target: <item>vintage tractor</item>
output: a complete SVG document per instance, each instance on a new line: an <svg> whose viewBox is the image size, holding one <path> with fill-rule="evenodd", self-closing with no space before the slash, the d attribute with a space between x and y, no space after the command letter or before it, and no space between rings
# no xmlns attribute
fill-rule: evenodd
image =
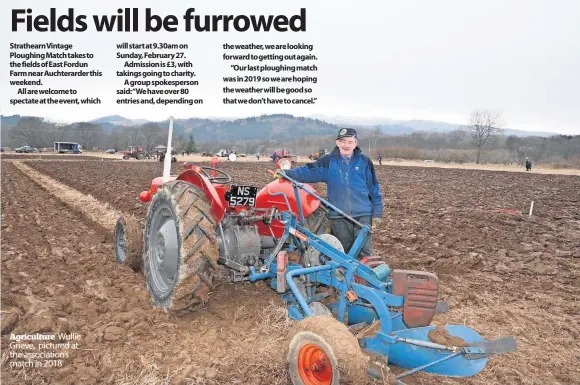
<svg viewBox="0 0 580 385"><path fill-rule="evenodd" d="M290 150L286 148L277 148L274 152L271 157L273 162L276 163L283 159L289 159L291 162L291 166L295 163L297 159L297 155L292 155Z"/></svg>
<svg viewBox="0 0 580 385"><path fill-rule="evenodd" d="M125 150L123 152L123 159L126 160L133 158L140 160L142 160L146 158L146 153L145 149L141 146L130 146Z"/></svg>
<svg viewBox="0 0 580 385"><path fill-rule="evenodd" d="M120 217L115 232L117 261L144 272L148 290L155 306L179 313L197 309L208 300L219 264L225 266L233 282L266 280L288 306L289 317L297 321L287 351L288 371L294 385L364 384L372 377L402 384L402 378L419 371L448 376L471 377L485 368L489 356L516 350L516 341L511 336L488 342L475 331L464 325L430 326L438 301L439 281L435 274L423 271L393 270L380 258L369 256L357 257L372 229L342 212L319 196L312 186L292 180L282 171L292 166L288 158L278 161L277 178L263 187L231 184L232 177L218 168L185 164L183 173L169 177L167 166L164 176L153 179L150 189L140 194L140 199L149 204L143 230L139 221L133 217ZM344 250L339 240L327 232L327 210L334 210L362 228L351 250ZM409 369L395 377L387 368L387 364Z"/></svg>

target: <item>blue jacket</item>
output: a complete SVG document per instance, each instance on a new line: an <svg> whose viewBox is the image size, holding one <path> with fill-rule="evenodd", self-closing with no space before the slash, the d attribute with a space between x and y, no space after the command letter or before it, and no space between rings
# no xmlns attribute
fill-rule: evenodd
<svg viewBox="0 0 580 385"><path fill-rule="evenodd" d="M327 200L343 212L354 217L370 215L374 217L383 217L383 203L378 181L372 161L357 147L354 151L348 166L341 156L337 146L331 153L323 156L316 161L296 169L284 170L290 178L302 183L314 183L325 182L327 186ZM331 210L330 217L341 217L337 212Z"/></svg>

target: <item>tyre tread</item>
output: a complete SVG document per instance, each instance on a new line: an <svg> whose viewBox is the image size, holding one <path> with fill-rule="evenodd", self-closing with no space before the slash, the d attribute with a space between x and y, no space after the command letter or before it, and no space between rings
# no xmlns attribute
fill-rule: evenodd
<svg viewBox="0 0 580 385"><path fill-rule="evenodd" d="M214 287L213 282L216 276L217 261L219 256L217 241L217 235L214 230L216 225L215 221L211 215L211 207L204 193L196 186L185 181L176 180L169 183L159 192L155 195L153 199L169 199L175 218L180 242L178 280L169 299L158 301L153 297L154 302L159 306L178 312L192 310L208 301L210 292Z"/></svg>

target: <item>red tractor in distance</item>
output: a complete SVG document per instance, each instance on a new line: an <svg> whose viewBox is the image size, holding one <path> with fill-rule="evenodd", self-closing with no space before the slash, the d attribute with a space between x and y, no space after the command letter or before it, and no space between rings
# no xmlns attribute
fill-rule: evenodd
<svg viewBox="0 0 580 385"><path fill-rule="evenodd" d="M146 153L145 149L141 146L130 146L125 150L123 152L123 159L126 160L133 158L140 160L142 160L146 158Z"/></svg>
<svg viewBox="0 0 580 385"><path fill-rule="evenodd" d="M274 163L278 163L281 159L288 159L290 160L292 165L296 162L297 157L296 155L292 155L290 150L286 148L277 148L273 154L272 156L272 160Z"/></svg>

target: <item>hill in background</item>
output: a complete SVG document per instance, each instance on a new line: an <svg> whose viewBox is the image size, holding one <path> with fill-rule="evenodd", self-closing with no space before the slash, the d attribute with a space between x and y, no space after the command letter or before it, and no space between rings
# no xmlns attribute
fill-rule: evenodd
<svg viewBox="0 0 580 385"><path fill-rule="evenodd" d="M373 124L369 120L335 117L328 117L324 119L292 116L288 114L273 114L229 120L198 118L178 119L174 120L174 131L176 135L181 136L193 133L196 139L202 141L236 141L253 139L272 140L293 140L310 136L319 136L334 135L340 127L347 126L359 129L362 135L379 128L383 135L408 135L420 132L432 132L445 133L460 129L460 125L443 122L420 120L394 121L390 120L385 121L378 120ZM101 125L106 133L118 132L125 127L138 126L150 121L142 119L128 119L118 115L111 115L89 121L92 123ZM549 132L537 132L506 129L504 134L522 137L531 136L549 137L558 134ZM2 116L2 127L13 127L25 116L13 115L11 116ZM163 127L168 127L168 120L157 122Z"/></svg>

